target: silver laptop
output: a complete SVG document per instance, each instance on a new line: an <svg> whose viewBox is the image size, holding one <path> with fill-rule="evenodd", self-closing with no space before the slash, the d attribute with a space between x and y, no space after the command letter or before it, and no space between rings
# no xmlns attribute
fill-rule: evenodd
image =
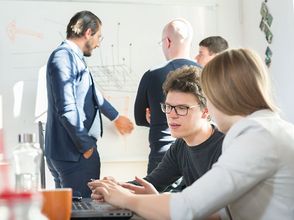
<svg viewBox="0 0 294 220"><path fill-rule="evenodd" d="M73 201L72 206L72 211L71 218L74 219L91 218L95 218L102 219L100 218L123 219L128 219L132 217L134 214L130 211L125 209L121 209L104 202L100 202L94 201L90 198L84 198L80 201Z"/></svg>

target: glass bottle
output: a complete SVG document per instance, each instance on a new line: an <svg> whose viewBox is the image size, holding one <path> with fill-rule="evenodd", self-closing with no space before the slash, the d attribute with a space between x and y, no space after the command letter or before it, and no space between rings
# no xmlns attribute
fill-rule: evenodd
<svg viewBox="0 0 294 220"><path fill-rule="evenodd" d="M44 216L41 212L42 198L39 193L27 192L19 192L8 191L0 193L0 219L3 220L48 220L46 216Z"/></svg>
<svg viewBox="0 0 294 220"><path fill-rule="evenodd" d="M15 177L16 191L20 192L37 191L39 184L40 162L41 162L42 152L39 146L35 141L35 135L30 133L23 133L18 136L19 142L15 148L13 152L14 163L15 169Z"/></svg>

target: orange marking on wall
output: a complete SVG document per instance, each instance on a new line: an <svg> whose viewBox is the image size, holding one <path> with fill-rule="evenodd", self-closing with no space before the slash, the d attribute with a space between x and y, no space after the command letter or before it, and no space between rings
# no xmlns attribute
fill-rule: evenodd
<svg viewBox="0 0 294 220"><path fill-rule="evenodd" d="M15 41L18 34L19 35L24 35L37 38L39 39L43 39L43 34L35 31L18 27L17 26L15 21L11 21L8 25L6 29L8 37L11 41Z"/></svg>

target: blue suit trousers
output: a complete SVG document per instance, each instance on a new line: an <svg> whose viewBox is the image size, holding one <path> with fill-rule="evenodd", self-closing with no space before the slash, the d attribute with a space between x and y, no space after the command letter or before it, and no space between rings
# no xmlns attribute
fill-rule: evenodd
<svg viewBox="0 0 294 220"><path fill-rule="evenodd" d="M96 149L94 151L90 158L86 159L82 156L81 156L78 162L72 161L60 161L47 158L46 159L48 167L51 173L54 178L55 186L57 188L72 188L73 192L73 196L81 196L86 198L91 196L91 191L86 184L92 179L100 179L100 158Z"/></svg>

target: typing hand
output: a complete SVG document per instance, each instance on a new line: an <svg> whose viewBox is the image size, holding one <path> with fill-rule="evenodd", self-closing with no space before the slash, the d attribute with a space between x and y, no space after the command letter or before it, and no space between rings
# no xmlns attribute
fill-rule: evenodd
<svg viewBox="0 0 294 220"><path fill-rule="evenodd" d="M136 194L159 194L158 192L152 184L141 178L137 177L135 177L135 180L142 186L138 186L130 183L121 183L120 185L123 187L132 191Z"/></svg>
<svg viewBox="0 0 294 220"><path fill-rule="evenodd" d="M100 182L102 180L96 179L98 180L92 179L91 178L91 182L88 183L88 186L92 192L94 191L97 186ZM116 181L114 177L110 176L106 176L108 177L103 177L102 181L103 180L105 180L110 181L118 185L120 185L120 183ZM93 195L95 198L95 200L102 201L104 201L103 196L100 194L95 193L97 194Z"/></svg>
<svg viewBox="0 0 294 220"><path fill-rule="evenodd" d="M88 185L92 191L91 197L92 199L101 201L105 201L113 205L120 207L125 208L125 204L126 198L132 195L133 194L129 190L124 188L110 180L96 180L88 183Z"/></svg>
<svg viewBox="0 0 294 220"><path fill-rule="evenodd" d="M121 184L117 181L116 180L114 177L110 176L105 176L107 177L103 177L103 180L109 180L119 185Z"/></svg>
<svg viewBox="0 0 294 220"><path fill-rule="evenodd" d="M125 116L119 116L114 122L115 127L116 127L120 134L122 134L122 135L131 133L134 128L134 126L132 122L131 123L130 119Z"/></svg>
<svg viewBox="0 0 294 220"><path fill-rule="evenodd" d="M98 195L98 193L94 193L96 188L97 188L99 183L100 183L101 180L97 179L98 180L91 179L91 181L87 184L91 191L92 191L91 198L96 200L99 201L104 201L103 195L99 193Z"/></svg>

